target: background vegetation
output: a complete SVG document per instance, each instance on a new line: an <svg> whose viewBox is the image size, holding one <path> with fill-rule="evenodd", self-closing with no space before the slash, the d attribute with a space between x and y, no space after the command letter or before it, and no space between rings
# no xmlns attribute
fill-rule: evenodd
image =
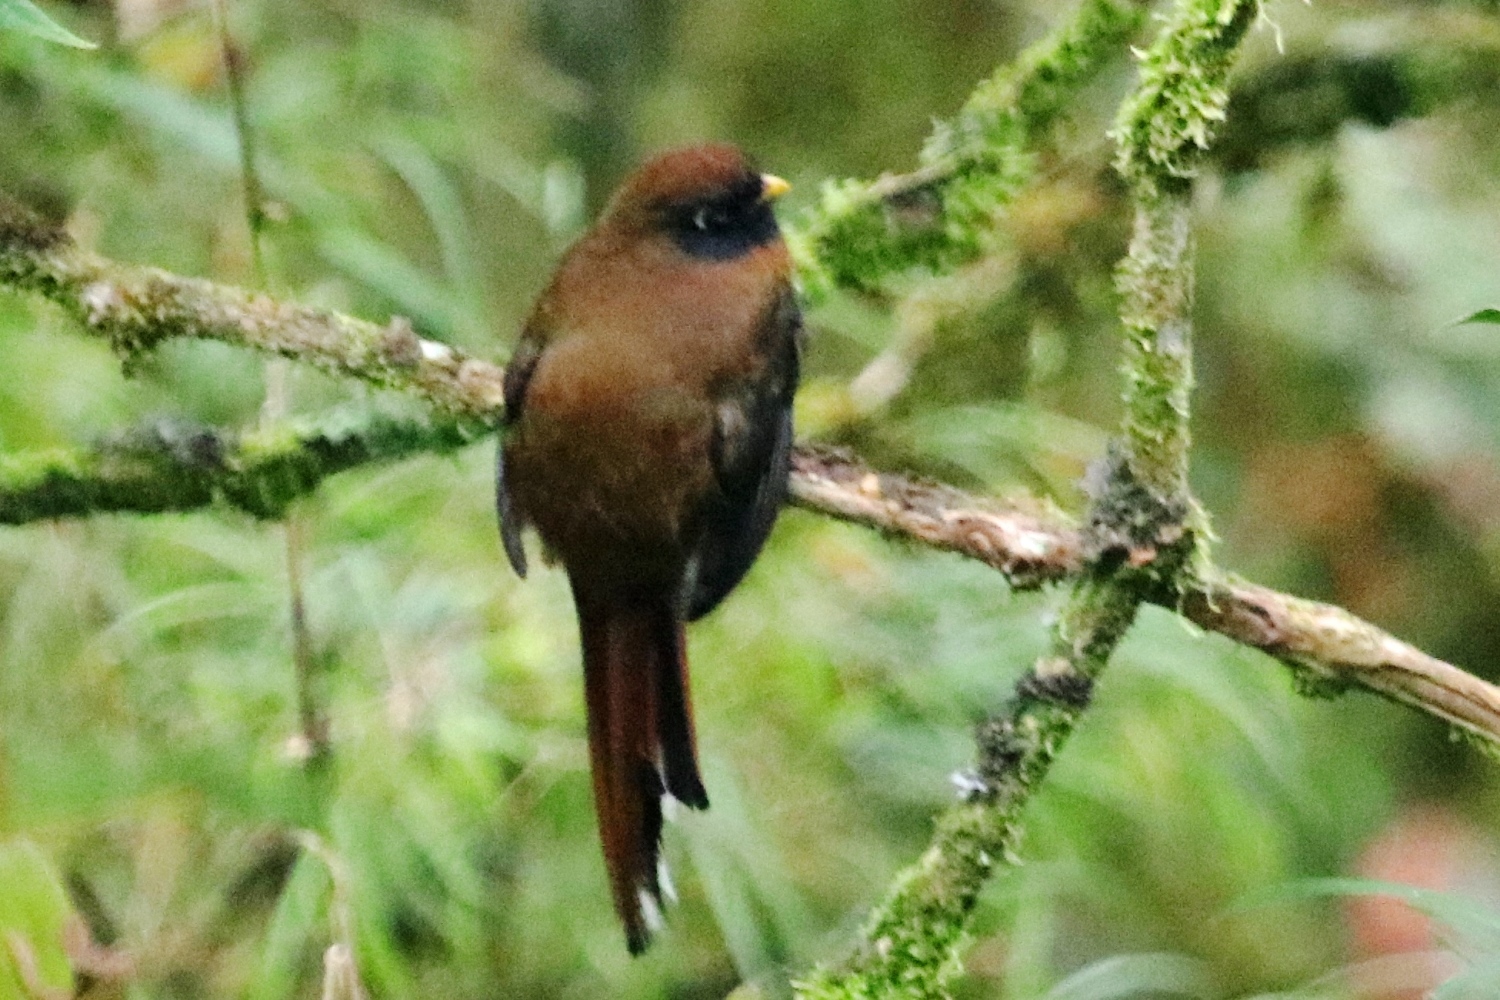
<svg viewBox="0 0 1500 1000"><path fill-rule="evenodd" d="M281 532L234 513L102 518L0 529L0 889L50 868L68 893L14 892L41 925L76 910L95 944L70 949L92 996L277 998L317 993L329 943L352 945L365 983L379 997L717 997L748 977L774 993L787 976L838 954L895 872L919 852L972 751L971 731L1044 647L1059 594L1008 595L992 571L791 510L742 591L691 636L711 810L673 825L667 842L680 898L668 934L644 960L628 959L611 912L591 815L574 626L560 573L519 584L504 569L492 516L491 444L338 476L302 505L310 634L334 749L324 767L302 766ZM1349 3L1273 4L1244 45L1224 137L1199 186L1198 367L1193 485L1216 519L1220 562L1272 585L1338 603L1483 676L1500 670L1500 354L1493 328L1452 321L1500 299L1500 10L1492 3ZM958 0L455 3L451 0L239 0L231 21L272 215L265 243L270 291L379 320L403 314L424 334L500 359L555 258L625 171L651 148L708 137L735 139L796 184L792 214L828 179L909 168L928 131L1000 63L1069 12L1052 4ZM1358 993L1350 975L1310 983L1380 951L1356 905L1283 888L1309 876L1381 873L1372 841L1482 902L1500 897L1495 766L1429 720L1368 698L1305 701L1271 661L1147 609L1030 814L1023 866L984 896L964 995L1030 999L1091 966L1096 997L1133 982L1225 998L1276 990ZM1082 95L983 259L952 276L827 297L818 307L799 420L803 436L849 444L881 468L907 468L988 493L1037 492L1079 509L1077 482L1119 420L1119 328L1113 278L1130 220L1104 131L1132 77L1126 52ZM48 8L100 49L79 52L0 31L0 187L63 219L82 243L110 256L253 286L237 146L210 9L161 0ZM0 294L0 452L68 446L165 419L252 426L265 397L262 360L212 343L168 343L129 370L45 305ZM290 378L293 410L409 405L297 368ZM67 982L65 959L42 948L40 980ZM0 958L0 997L24 979Z"/></svg>

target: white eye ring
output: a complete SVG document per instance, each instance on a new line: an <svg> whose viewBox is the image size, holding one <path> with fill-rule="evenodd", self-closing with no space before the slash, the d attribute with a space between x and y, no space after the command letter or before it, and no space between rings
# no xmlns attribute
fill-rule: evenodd
<svg viewBox="0 0 1500 1000"><path fill-rule="evenodd" d="M706 231L708 228L708 220L709 210L706 208L700 208L695 213L693 217L693 225L699 230Z"/></svg>

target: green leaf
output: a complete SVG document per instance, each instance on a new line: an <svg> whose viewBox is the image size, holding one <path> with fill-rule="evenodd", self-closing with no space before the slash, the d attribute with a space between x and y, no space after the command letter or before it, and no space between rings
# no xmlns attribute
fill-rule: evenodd
<svg viewBox="0 0 1500 1000"><path fill-rule="evenodd" d="M72 972L63 944L64 928L72 912L59 876L43 853L27 839L0 842L0 1000L21 1000L33 994L26 980L34 976L34 984L71 992Z"/></svg>
<svg viewBox="0 0 1500 1000"><path fill-rule="evenodd" d="M1462 325L1472 323L1480 323L1494 325L1500 325L1500 308L1491 307L1479 310L1457 321L1452 325Z"/></svg>
<svg viewBox="0 0 1500 1000"><path fill-rule="evenodd" d="M248 994L251 1000L272 1000L295 995L302 961L326 932L326 900L331 887L325 864L305 852L298 859L281 891L260 949L260 972Z"/></svg>
<svg viewBox="0 0 1500 1000"><path fill-rule="evenodd" d="M0 31L15 30L52 42L81 49L96 49L97 45L75 35L55 22L29 0L0 0Z"/></svg>
<svg viewBox="0 0 1500 1000"><path fill-rule="evenodd" d="M1055 986L1047 995L1046 1000L1118 1000L1145 995L1157 996L1164 994L1181 997L1204 998L1217 996L1206 963L1189 956L1173 953L1144 953L1113 956L1085 967Z"/></svg>

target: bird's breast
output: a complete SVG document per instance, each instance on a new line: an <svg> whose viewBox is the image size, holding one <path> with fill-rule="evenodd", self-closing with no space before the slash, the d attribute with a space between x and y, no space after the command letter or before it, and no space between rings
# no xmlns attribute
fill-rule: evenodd
<svg viewBox="0 0 1500 1000"><path fill-rule="evenodd" d="M717 484L711 459L717 394L722 386L754 377L764 360L758 333L762 318L775 300L779 263L757 255L734 264L685 266L676 250L646 247L623 250L607 242L585 242L563 263L540 308L551 335L527 387L524 408L506 444L506 469L517 503L547 545L573 570L615 561L637 570L654 559L679 560L691 545L692 524Z"/></svg>
<svg viewBox="0 0 1500 1000"><path fill-rule="evenodd" d="M685 546L689 522L713 483L710 455L712 408L706 397L670 378L670 365L640 357L600 357L584 343L563 341L546 353L528 390L526 409L507 443L507 464L518 504L546 543L572 569L587 567L607 571L612 563L628 564L633 572L641 572L655 560L670 574Z"/></svg>

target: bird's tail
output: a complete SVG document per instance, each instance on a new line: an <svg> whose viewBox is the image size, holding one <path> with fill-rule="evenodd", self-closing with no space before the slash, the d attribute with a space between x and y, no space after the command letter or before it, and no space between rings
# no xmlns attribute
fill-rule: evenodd
<svg viewBox="0 0 1500 1000"><path fill-rule="evenodd" d="M696 809L709 805L698 771L682 624L670 599L637 595L593 594L575 584L574 591L582 641L594 801L615 904L632 953L639 954L648 945L653 923L660 918L661 888L658 871L663 792Z"/></svg>

